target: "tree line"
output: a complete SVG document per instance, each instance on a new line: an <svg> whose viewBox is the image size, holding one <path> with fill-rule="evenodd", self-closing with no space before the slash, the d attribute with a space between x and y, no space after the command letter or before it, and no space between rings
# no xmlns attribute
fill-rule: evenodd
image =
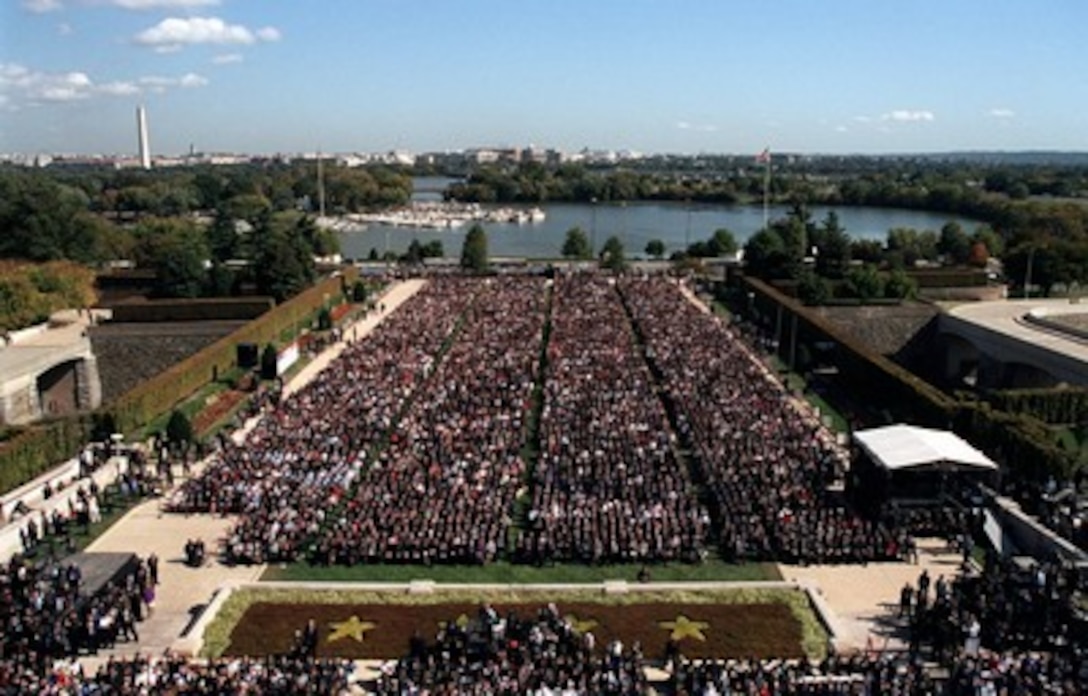
<svg viewBox="0 0 1088 696"><path fill-rule="evenodd" d="M447 198L464 201L536 203L555 201L587 203L636 200L689 202L754 203L761 199L766 179L770 181L769 199L802 209L813 205L887 207L929 210L982 221L985 227L968 232L954 228L938 231L892 230L886 247L852 243L853 258L895 269L909 267L919 260L942 260L951 265L978 264L982 256L1001 259L1008 279L1021 293L1028 278L1041 293L1088 282L1088 166L998 165L913 159L844 158L774 158L769 180L750 158L723 158L694 169L690 159L633 161L602 172L576 163L550 167L538 163L482 167L446 191ZM801 248L792 243L799 231L782 228L797 224L788 220L761 232L755 252L766 251L770 262L757 257L758 274L773 278L792 265L774 247L783 235L786 256ZM821 262L818 276L840 260L843 243L835 234L820 248L820 257L834 260ZM796 278L799 269L794 263L788 276ZM804 221L810 235L820 233Z"/></svg>

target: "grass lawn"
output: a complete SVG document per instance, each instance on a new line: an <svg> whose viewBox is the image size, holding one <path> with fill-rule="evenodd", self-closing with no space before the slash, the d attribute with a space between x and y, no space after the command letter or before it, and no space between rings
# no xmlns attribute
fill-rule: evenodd
<svg viewBox="0 0 1088 696"><path fill-rule="evenodd" d="M636 582L640 565L634 564L593 566L570 564L562 564L540 567L497 562L486 566L464 566L372 565L316 567L303 563L268 567L261 579L267 581L380 582L405 582L424 579L444 583L502 584L596 583L605 580L621 579ZM721 582L779 580L781 576L773 564L733 564L718 560L709 560L699 565L677 564L647 566L652 581L717 581Z"/></svg>

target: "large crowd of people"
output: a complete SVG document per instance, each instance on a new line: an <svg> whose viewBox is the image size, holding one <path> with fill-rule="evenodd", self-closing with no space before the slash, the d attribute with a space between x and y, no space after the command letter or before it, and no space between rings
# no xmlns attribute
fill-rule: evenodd
<svg viewBox="0 0 1088 696"><path fill-rule="evenodd" d="M621 289L636 325L645 340L647 355L675 412L679 434L691 448L716 503L722 553L728 559L832 563L902 558L908 545L906 535L894 533L882 524L862 517L828 489L840 476L849 455L835 444L832 434L797 404L779 381L775 380L720 319L695 307L672 280L655 277L623 280Z"/></svg>
<svg viewBox="0 0 1088 696"><path fill-rule="evenodd" d="M463 625L453 620L446 622L431 642L418 635L412 639L408 654L385 671L373 690L380 695L420 694L499 695L601 694L633 696L647 693L648 684L644 668L645 660L638 645L625 646L619 641L597 646L591 633L578 633L553 604L539 610L536 616L520 616L513 611L502 617L486 603L474 619Z"/></svg>
<svg viewBox="0 0 1088 696"><path fill-rule="evenodd" d="M487 562L504 555L518 562L648 562L701 559L715 521L720 548L728 559L809 562L850 562L903 557L910 551L907 538L857 514L825 490L841 471L844 456L825 428L799 410L783 389L716 317L700 312L671 281L660 279L619 281L622 297L610 279L588 274L556 277L548 305L544 279L525 275L481 279L435 278L377 330L350 347L309 385L270 408L241 445L226 443L204 475L186 483L174 501L175 509L240 514L226 542L226 558L240 563L289 562L305 557L318 564ZM527 476L531 505L512 549L506 541L513 503ZM713 492L710 511L699 504L692 474L676 454L681 444L691 448L696 475ZM537 441L528 441L534 384L544 392ZM540 449L535 468L529 472L521 451L528 445ZM657 389L660 383L676 416L676 437ZM545 326L549 326L546 371L539 369Z"/></svg>
<svg viewBox="0 0 1088 696"><path fill-rule="evenodd" d="M608 279L591 274L557 277L553 293L543 404L539 429L540 455L532 480L532 505L528 515L528 526L517 544L516 559L525 561L634 562L699 561L709 525L709 516L699 503L685 467L676 457L677 442L616 290Z"/></svg>
<svg viewBox="0 0 1088 696"><path fill-rule="evenodd" d="M177 694L214 694L228 696L250 694L277 696L335 696L351 693L351 678L355 667L351 661L295 656L269 656L261 658L224 658L208 661L196 660L176 655L153 656L137 653L131 657L121 658L110 657L100 668L88 674L76 660L58 660L43 674L13 674L10 681L0 680L0 694L11 696L34 694L38 696L116 696L171 696Z"/></svg>
<svg viewBox="0 0 1088 696"><path fill-rule="evenodd" d="M339 357L302 389L268 409L240 445L225 439L202 475L187 481L170 500L169 507L178 512L213 512L239 515L239 521L227 537L224 555L229 561L238 563L289 562L303 558L308 551L305 544L322 530L328 510L336 508L372 459L418 385L431 373L442 347L471 300L474 288L465 281L451 278L431 281L382 323L381 329L348 346Z"/></svg>
<svg viewBox="0 0 1088 696"><path fill-rule="evenodd" d="M832 656L820 662L773 660L747 660L679 661L670 672L666 693L688 696L725 696L729 694L779 694L787 696L867 696L874 694L901 696L1078 696L1088 688L1087 663L1066 661L1046 653L984 653L974 655L957 655L939 667L909 653L887 652L866 652L843 657Z"/></svg>
<svg viewBox="0 0 1088 696"><path fill-rule="evenodd" d="M354 564L360 562L413 563L482 563L494 560L505 550L510 511L526 474L523 453L534 385L539 369L546 303L544 279L531 277L505 277L477 283L474 297L434 374L422 384L403 414L390 430L387 447L378 452L356 487L324 531L313 558L318 562Z"/></svg>
<svg viewBox="0 0 1088 696"><path fill-rule="evenodd" d="M168 501L173 510L236 515L222 550L227 562L400 563L574 562L587 563L698 561L714 543L726 559L829 563L912 558L911 533L946 535L969 561L979 521L968 512L944 508L892 510L873 520L853 510L831 484L841 479L846 454L723 322L690 302L679 283L663 278L607 278L590 274L556 277L509 276L486 279L436 277L369 335L350 344L323 372L291 396L259 399L260 417L240 444L223 437L202 475L188 479ZM909 626L909 652L831 656L821 662L772 660L689 661L677 649L660 661L618 641L598 646L591 634L579 634L551 604L532 617L500 616L486 604L468 624L445 622L432 642L416 635L404 657L386 666L376 693L646 694L646 666L664 665L669 679L653 686L673 694L1071 694L1088 692L1088 621L1074 616L1075 594L1085 587L1075 568L1047 562L1026 567L991 555L981 573L929 578L903 588L898 616ZM20 519L24 552L0 568L0 694L339 693L348 690L352 664L316 658L317 625L309 624L286 655L196 662L175 656L111 659L93 675L83 674L75 658L138 639L139 626L154 599L158 559L149 559L90 595L78 566L39 552L44 539L70 537L72 527L89 526L100 517L99 490L77 486L63 509ZM126 493L147 492L143 474L133 470L120 479ZM204 542L190 539L185 556L194 567L204 563ZM517 499L524 494L524 520L507 546ZM696 494L699 485L709 492L707 509Z"/></svg>
<svg viewBox="0 0 1088 696"><path fill-rule="evenodd" d="M975 655L983 647L998 651L1035 651L1064 656L1079 651L1079 659L1088 667L1088 616L1075 617L1074 610L1078 594L1088 590L1088 584L1075 565L1010 559L990 554L981 573L962 574L952 578L920 576L917 585L903 589L900 613L910 613L911 643L931 645L937 654L952 654L962 650Z"/></svg>
<svg viewBox="0 0 1088 696"><path fill-rule="evenodd" d="M17 684L25 680L36 680L49 673L55 661L96 652L122 641L138 641L138 623L146 617L153 574L150 563L140 561L101 588L87 588L79 565L50 559L31 560L17 553L0 570L0 685Z"/></svg>

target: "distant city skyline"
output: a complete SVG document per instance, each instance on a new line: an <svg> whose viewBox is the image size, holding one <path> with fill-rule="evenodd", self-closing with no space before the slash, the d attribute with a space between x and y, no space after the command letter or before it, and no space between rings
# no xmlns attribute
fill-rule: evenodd
<svg viewBox="0 0 1088 696"><path fill-rule="evenodd" d="M1081 0L955 0L732 1L470 0L458 3L418 0L330 0L260 3L249 0L2 0L0 7L0 153L138 154L134 109L145 104L155 157L202 152L442 152L479 147L530 146L577 152L584 148L677 154L781 152L835 154L882 154L984 150L1088 150L1088 45L1080 37L1088 23L1088 5Z"/></svg>

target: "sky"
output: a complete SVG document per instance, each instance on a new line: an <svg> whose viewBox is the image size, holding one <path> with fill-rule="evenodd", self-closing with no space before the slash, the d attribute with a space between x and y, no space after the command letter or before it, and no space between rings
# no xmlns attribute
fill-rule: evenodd
<svg viewBox="0 0 1088 696"><path fill-rule="evenodd" d="M458 0L0 0L0 153L135 153L137 146L135 107L146 106L152 151L158 156L210 151L244 153L432 151L508 146L694 154L776 152L863 154L981 150L1088 150L1088 2L1082 0Z"/></svg>

